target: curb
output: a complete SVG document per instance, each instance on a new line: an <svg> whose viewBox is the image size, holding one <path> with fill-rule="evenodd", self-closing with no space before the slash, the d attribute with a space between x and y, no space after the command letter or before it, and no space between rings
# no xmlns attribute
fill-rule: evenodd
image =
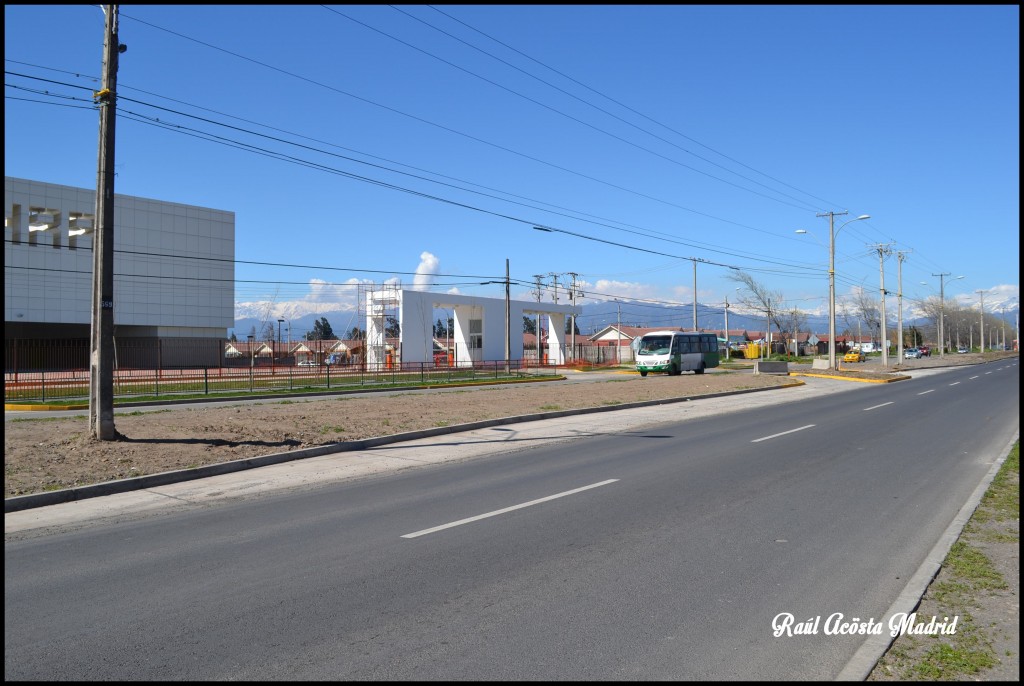
<svg viewBox="0 0 1024 686"><path fill-rule="evenodd" d="M189 469L173 471L90 485L8 498L4 500L5 514L40 507L71 502L96 497L127 492L240 471L307 458L366 449L383 445L504 425L585 414L631 409L696 400L737 395L802 386L804 382L797 380L785 385L714 393L702 395L625 403L618 405L535 413L428 429L360 440L335 443L323 446L230 461Z"/></svg>
<svg viewBox="0 0 1024 686"><path fill-rule="evenodd" d="M905 376L899 376L886 379L866 379L838 376L822 374L818 374L801 372L789 372L789 376L801 376L849 381L871 383L889 383L897 381L909 380L913 377Z"/></svg>

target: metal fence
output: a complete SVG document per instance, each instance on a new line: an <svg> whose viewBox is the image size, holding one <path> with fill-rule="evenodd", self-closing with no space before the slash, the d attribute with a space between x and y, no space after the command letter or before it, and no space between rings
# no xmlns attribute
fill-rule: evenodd
<svg viewBox="0 0 1024 686"><path fill-rule="evenodd" d="M502 360L450 365L428 362L367 364L356 358L348 364L300 366L292 357L261 359L254 355L244 359L221 359L218 364L164 364L148 366L147 361L163 362L169 358L176 362L207 359L210 353L209 342L201 342L191 348L183 343L169 347L167 341L145 344L136 341L120 344L114 376L114 396L119 399L230 395L261 393L356 389L363 390L414 385L448 384L557 374L557 368ZM24 341L7 341L4 386L5 402L87 403L89 394L88 341L49 342L41 345L31 345ZM220 351L224 350L224 343L215 341Z"/></svg>

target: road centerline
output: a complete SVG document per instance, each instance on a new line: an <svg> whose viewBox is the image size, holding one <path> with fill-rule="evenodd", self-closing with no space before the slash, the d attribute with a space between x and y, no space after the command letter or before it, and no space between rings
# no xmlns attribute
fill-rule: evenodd
<svg viewBox="0 0 1024 686"><path fill-rule="evenodd" d="M894 403L894 401L891 401L877 405L865 408L863 408L863 411L867 411L890 405Z"/></svg>
<svg viewBox="0 0 1024 686"><path fill-rule="evenodd" d="M526 502L497 510L422 530L400 536L404 538L414 538L491 517L571 495L584 491L617 482L617 478L604 481Z"/></svg>

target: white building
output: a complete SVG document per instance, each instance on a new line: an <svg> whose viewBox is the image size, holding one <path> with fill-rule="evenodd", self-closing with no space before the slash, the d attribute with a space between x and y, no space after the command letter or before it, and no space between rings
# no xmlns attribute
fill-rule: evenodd
<svg viewBox="0 0 1024 686"><path fill-rule="evenodd" d="M235 217L234 212L115 194L114 225L114 340L139 339L216 339L218 352L234 320ZM5 176L5 340L59 340L88 339L90 334L95 191Z"/></svg>
<svg viewBox="0 0 1024 686"><path fill-rule="evenodd" d="M380 364L385 362L385 343L386 313L392 308L397 308L400 334L399 355L402 362L433 362L433 313L435 309L451 311L454 322L454 365L464 366L475 362L505 360L506 339L509 341L509 360L523 360L522 320L525 315L548 317L548 342L547 359L549 364L565 364L565 316L579 313L575 306L510 300L508 321L512 323L510 334L506 326L504 299L394 289L371 291L366 296L367 363Z"/></svg>

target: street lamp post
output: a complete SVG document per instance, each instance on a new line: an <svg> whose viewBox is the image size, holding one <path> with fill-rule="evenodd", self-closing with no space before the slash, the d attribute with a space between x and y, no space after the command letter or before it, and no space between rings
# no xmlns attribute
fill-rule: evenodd
<svg viewBox="0 0 1024 686"><path fill-rule="evenodd" d="M835 239L839 232L847 225L855 221L870 219L870 215L864 214L846 222L840 226L838 230L834 230L834 216L847 214L847 212L829 212L815 215L821 217L828 216L830 231L829 244L829 369L836 369L835 322L835 272L834 268L835 246ZM807 233L799 229L797 233Z"/></svg>

